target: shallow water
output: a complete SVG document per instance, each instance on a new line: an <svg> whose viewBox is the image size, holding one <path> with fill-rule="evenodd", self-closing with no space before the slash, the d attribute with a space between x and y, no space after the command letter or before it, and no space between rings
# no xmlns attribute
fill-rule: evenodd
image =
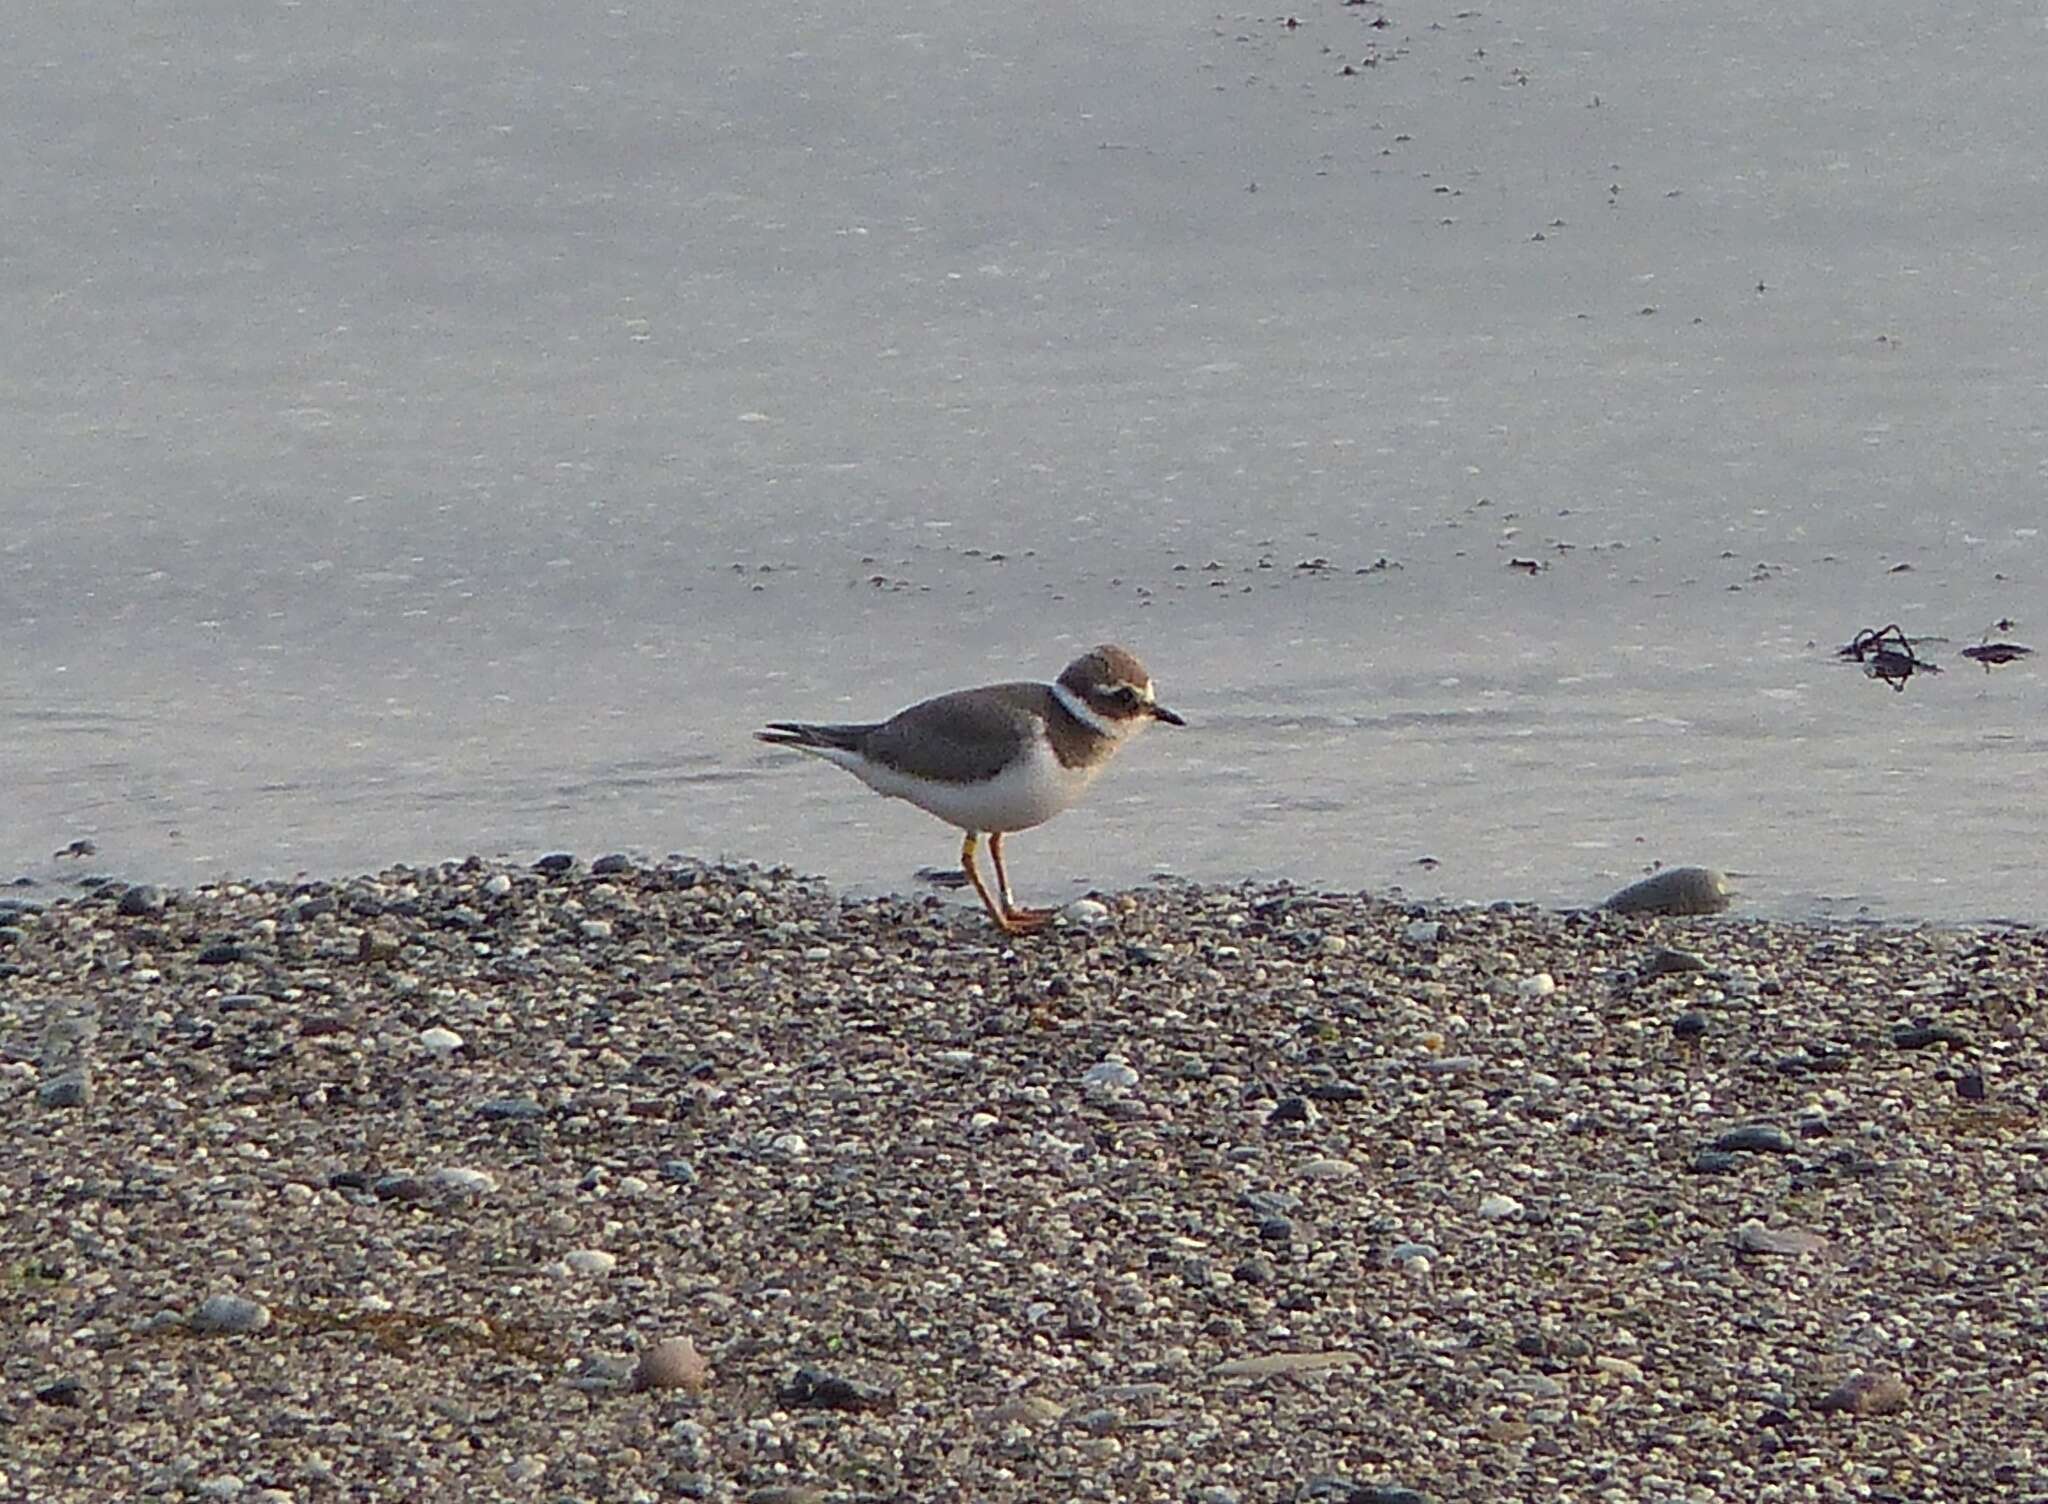
<svg viewBox="0 0 2048 1504"><path fill-rule="evenodd" d="M0 123L29 149L9 185L0 511L0 861L50 880L53 849L91 837L89 868L165 879L346 869L467 852L674 850L792 863L858 890L901 885L956 844L937 822L747 736L762 718L872 716L958 683L1050 672L1095 639L1130 642L1193 725L1141 742L1080 809L1013 844L1027 899L1175 874L1577 903L1663 860L1729 867L1751 913L2045 920L2039 671L2025 662L1987 677L1955 655L2000 616L2037 626L2048 433L2039 20L1953 16L1888 2L1790 23L1756 5L1655 17L1613 2L1546 7L1540 21L1318 5L1298 26L1151 3L1057 16L989 5L565 15L514 4L488 38L456 7L150 11L90 4L24 11L0 49ZM1895 695L1829 656L1853 631L1897 619L1949 670Z"/></svg>

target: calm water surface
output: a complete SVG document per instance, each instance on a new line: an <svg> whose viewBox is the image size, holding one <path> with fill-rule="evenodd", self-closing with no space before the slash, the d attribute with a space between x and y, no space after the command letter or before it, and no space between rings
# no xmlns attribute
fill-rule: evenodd
<svg viewBox="0 0 2048 1504"><path fill-rule="evenodd" d="M858 891L900 886L956 848L937 822L747 736L764 717L870 717L960 683L1050 672L1099 638L1134 645L1191 727L1147 738L1076 812L1014 843L1019 888L1041 899L1173 873L1561 903L1597 898L1658 860L1732 868L1751 913L2048 920L2041 763L2048 683L2026 663L1986 676L1955 656L2000 616L2048 629L2040 540L2048 488L2048 126L2037 107L2048 32L2037 15L1959 15L1890 1L1799 18L1747 3L1670 15L1594 0L1522 17L1316 5L1298 26L1147 1L1106 11L963 5L670 7L647 13L446 6L144 8L88 3L24 9L0 27L0 123L19 149L6 185L0 423L0 863L54 881L53 849L91 837L94 869L166 880L347 870L475 852L684 851L798 865ZM1828 656L1857 629L1897 619L1949 669L1896 695Z"/></svg>

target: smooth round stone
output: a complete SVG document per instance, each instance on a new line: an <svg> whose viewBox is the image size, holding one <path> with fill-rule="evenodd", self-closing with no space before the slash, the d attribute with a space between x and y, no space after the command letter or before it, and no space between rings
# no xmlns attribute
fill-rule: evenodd
<svg viewBox="0 0 2048 1504"><path fill-rule="evenodd" d="M1023 1426L1041 1426L1060 1420L1066 1412L1063 1406L1043 1396L1019 1396L997 1406L989 1412L988 1419L996 1427Z"/></svg>
<svg viewBox="0 0 2048 1504"><path fill-rule="evenodd" d="M1795 1256L1820 1253L1828 1247L1828 1240L1823 1235L1799 1228L1769 1228L1759 1221L1751 1220L1740 1225L1734 1233L1734 1244L1739 1252L1762 1255Z"/></svg>
<svg viewBox="0 0 2048 1504"><path fill-rule="evenodd" d="M1487 1195L1481 1202L1478 1209L1481 1218L1493 1221L1504 1220L1518 1215L1522 1210L1522 1204L1513 1197L1497 1193Z"/></svg>
<svg viewBox="0 0 2048 1504"><path fill-rule="evenodd" d="M495 1191L498 1184L494 1176L485 1171L469 1168L451 1166L437 1169L429 1176L430 1182L436 1186L454 1193L468 1195L482 1195Z"/></svg>
<svg viewBox="0 0 2048 1504"><path fill-rule="evenodd" d="M1426 1264L1440 1257L1439 1251L1433 1246L1424 1243L1402 1242L1389 1250L1387 1257L1389 1263L1397 1265L1413 1264L1419 1261Z"/></svg>
<svg viewBox="0 0 2048 1504"><path fill-rule="evenodd" d="M1519 996L1525 999L1539 998L1551 995L1557 990L1554 978L1547 972L1541 972L1519 980L1516 985L1516 991Z"/></svg>
<svg viewBox="0 0 2048 1504"><path fill-rule="evenodd" d="M1731 893L1725 874L1708 867L1675 867L1658 872L1613 894L1603 907L1621 914L1691 916L1724 913L1730 905Z"/></svg>
<svg viewBox="0 0 2048 1504"><path fill-rule="evenodd" d="M1069 903L1061 912L1063 917L1071 922L1086 928L1098 928L1107 924L1111 916L1108 906L1093 898L1081 898Z"/></svg>
<svg viewBox="0 0 2048 1504"><path fill-rule="evenodd" d="M612 853L599 856L592 864L591 871L594 876L606 876L626 874L634 870L631 858L623 854Z"/></svg>
<svg viewBox="0 0 2048 1504"><path fill-rule="evenodd" d="M1859 1373L1842 1383L1816 1403L1815 1408L1826 1413L1843 1413L1858 1417L1883 1416L1905 1409L1911 1396L1903 1381L1894 1375Z"/></svg>
<svg viewBox="0 0 2048 1504"><path fill-rule="evenodd" d="M641 1351L629 1380L629 1387L636 1392L651 1390L702 1389L708 1377L708 1363L688 1337L674 1337L659 1342Z"/></svg>
<svg viewBox="0 0 2048 1504"><path fill-rule="evenodd" d="M489 878L483 886L483 892L488 896L495 898L505 897L513 891L513 880L505 873L498 873Z"/></svg>
<svg viewBox="0 0 2048 1504"><path fill-rule="evenodd" d="M1411 944L1422 945L1434 945L1442 938L1443 926L1439 921L1425 921L1419 920L1409 923L1404 930L1404 939Z"/></svg>
<svg viewBox="0 0 2048 1504"><path fill-rule="evenodd" d="M1081 1083L1085 1088L1112 1092L1130 1089L1138 1083L1140 1073L1120 1059L1112 1057L1086 1069L1081 1078Z"/></svg>
<svg viewBox="0 0 2048 1504"><path fill-rule="evenodd" d="M1354 1179L1363 1172L1358 1165L1348 1160L1326 1158L1310 1161L1302 1166L1298 1172L1303 1179L1330 1181Z"/></svg>
<svg viewBox="0 0 2048 1504"><path fill-rule="evenodd" d="M445 1060L462 1047L464 1041L460 1035L443 1027L435 1026L424 1030L419 1036L420 1045L438 1059Z"/></svg>
<svg viewBox="0 0 2048 1504"><path fill-rule="evenodd" d="M617 1256L606 1251L594 1249L578 1249L565 1255L563 1262L574 1273L592 1276L609 1275L617 1266Z"/></svg>
<svg viewBox="0 0 2048 1504"><path fill-rule="evenodd" d="M1689 1011L1678 1016L1674 1021L1672 1027L1674 1035L1681 1039L1696 1039L1704 1036L1709 1030L1709 1021L1705 1014L1695 1011Z"/></svg>
<svg viewBox="0 0 2048 1504"><path fill-rule="evenodd" d="M206 1333L238 1334L264 1330L271 1322L271 1313L267 1306L246 1297L231 1294L217 1293L206 1298L189 1318L188 1324L194 1331Z"/></svg>
<svg viewBox="0 0 2048 1504"><path fill-rule="evenodd" d="M599 940L610 939L613 934L613 927L610 921L602 919L590 919L582 921L579 932L587 939Z"/></svg>

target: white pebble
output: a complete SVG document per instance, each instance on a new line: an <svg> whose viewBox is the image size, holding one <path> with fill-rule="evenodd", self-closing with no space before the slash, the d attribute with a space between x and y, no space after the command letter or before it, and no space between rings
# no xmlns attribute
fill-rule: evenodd
<svg viewBox="0 0 2048 1504"><path fill-rule="evenodd" d="M805 1157L809 1151L808 1142L802 1134L793 1131L778 1135L771 1142L770 1147L775 1151L793 1158Z"/></svg>
<svg viewBox="0 0 2048 1504"><path fill-rule="evenodd" d="M1524 998L1546 997L1556 991L1556 985L1552 976L1545 971L1520 980L1517 985L1517 992Z"/></svg>
<svg viewBox="0 0 2048 1504"><path fill-rule="evenodd" d="M581 922L580 931L585 938L596 940L609 939L613 934L613 926L609 920L592 919Z"/></svg>
<svg viewBox="0 0 2048 1504"><path fill-rule="evenodd" d="M472 1195L481 1195L496 1191L498 1182L488 1171L452 1166L435 1169L429 1177L430 1183L456 1193Z"/></svg>
<svg viewBox="0 0 2048 1504"><path fill-rule="evenodd" d="M1090 928L1099 927L1108 923L1111 913L1106 905L1096 899L1082 898L1069 903L1062 912L1064 917L1075 924Z"/></svg>
<svg viewBox="0 0 2048 1504"><path fill-rule="evenodd" d="M1139 1079L1139 1073L1119 1057L1112 1056L1084 1071L1080 1081L1085 1088L1106 1093L1122 1092L1136 1085Z"/></svg>
<svg viewBox="0 0 2048 1504"><path fill-rule="evenodd" d="M492 897L504 897L512 891L513 885L512 879L507 874L499 873L488 879L483 886L483 892Z"/></svg>
<svg viewBox="0 0 2048 1504"><path fill-rule="evenodd" d="M566 1254L563 1261L571 1271L579 1274L596 1276L609 1275L617 1265L617 1255L598 1249L579 1249Z"/></svg>
<svg viewBox="0 0 2048 1504"><path fill-rule="evenodd" d="M1514 1198L1503 1194L1495 1193L1484 1198L1478 1208L1480 1216L1488 1220L1502 1220L1518 1215L1522 1210L1522 1205Z"/></svg>
<svg viewBox="0 0 2048 1504"><path fill-rule="evenodd" d="M462 1047L464 1041L460 1035L443 1027L436 1026L424 1030L419 1037L420 1044L436 1058L445 1060Z"/></svg>
<svg viewBox="0 0 2048 1504"><path fill-rule="evenodd" d="M807 962L818 963L830 961L833 953L830 947L823 945L816 945L807 948L803 953L803 957Z"/></svg>
<svg viewBox="0 0 2048 1504"><path fill-rule="evenodd" d="M1407 925L1404 931L1404 937L1409 943L1422 945L1435 944L1441 937L1443 925L1437 921L1425 921L1417 920Z"/></svg>

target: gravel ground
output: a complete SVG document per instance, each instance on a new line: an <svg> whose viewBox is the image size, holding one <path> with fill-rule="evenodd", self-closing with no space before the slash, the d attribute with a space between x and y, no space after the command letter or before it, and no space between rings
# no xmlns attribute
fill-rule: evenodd
<svg viewBox="0 0 2048 1504"><path fill-rule="evenodd" d="M540 871L474 862L339 881L0 899L0 1264L8 1321L0 1383L0 1499L284 1499L1448 1501L2048 1498L2048 1130L2042 1118L2047 940L2031 930L1904 931L1398 905L1278 887L1150 890L1083 903L1050 935L1006 944L978 911L934 898L847 903L788 872L612 860Z"/></svg>

